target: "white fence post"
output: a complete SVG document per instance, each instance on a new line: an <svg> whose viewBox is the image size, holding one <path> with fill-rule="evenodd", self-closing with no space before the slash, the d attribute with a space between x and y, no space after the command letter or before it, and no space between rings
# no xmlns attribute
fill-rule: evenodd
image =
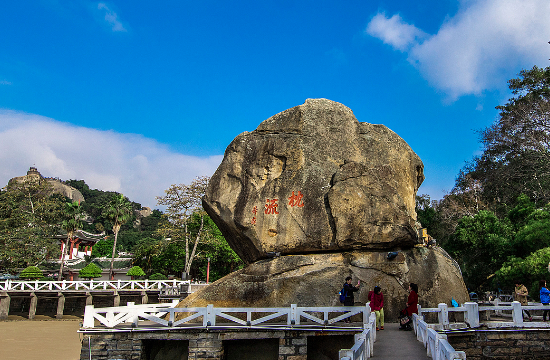
<svg viewBox="0 0 550 360"><path fill-rule="evenodd" d="M439 303L438 306L439 310L438 315L439 324L441 325L442 329L449 329L448 307L446 303Z"/></svg>
<svg viewBox="0 0 550 360"><path fill-rule="evenodd" d="M479 315L479 306L477 303L473 302L467 302L463 305L466 309L466 321L470 328L475 328L480 326Z"/></svg>
<svg viewBox="0 0 550 360"><path fill-rule="evenodd" d="M94 311L95 313L94 305L85 305L85 310L83 322L83 327L86 328L93 328L94 326Z"/></svg>
<svg viewBox="0 0 550 360"><path fill-rule="evenodd" d="M287 325L299 325L299 316L297 313L297 304L291 304L288 318Z"/></svg>
<svg viewBox="0 0 550 360"><path fill-rule="evenodd" d="M368 324L369 322L371 312L370 303L367 303L365 307L367 308L363 311L363 329L364 329L368 328Z"/></svg>
<svg viewBox="0 0 550 360"><path fill-rule="evenodd" d="M203 324L205 326L215 326L216 322L215 323L216 318L213 307L214 308L213 304L208 304L210 305L207 305L205 317Z"/></svg>
<svg viewBox="0 0 550 360"><path fill-rule="evenodd" d="M515 326L523 326L523 320L522 307L520 302L516 301L512 302L512 315L513 321Z"/></svg>
<svg viewBox="0 0 550 360"><path fill-rule="evenodd" d="M501 301L502 302L498 296L497 296L494 301L494 305L495 307L500 306ZM500 316L502 315L502 311L497 309L496 311L495 309L495 314L496 316Z"/></svg>

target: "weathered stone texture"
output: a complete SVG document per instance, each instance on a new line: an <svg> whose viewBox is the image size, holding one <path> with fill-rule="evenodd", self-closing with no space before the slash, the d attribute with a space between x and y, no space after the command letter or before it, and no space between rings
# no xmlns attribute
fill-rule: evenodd
<svg viewBox="0 0 550 360"><path fill-rule="evenodd" d="M204 207L220 228L233 249L248 263L267 257L267 253L298 254L322 251L345 251L361 249L386 249L398 247L410 247L417 243L415 200L416 191L424 179L422 162L403 139L384 126L358 122L350 109L341 104L325 99L308 99L304 104L284 111L262 122L255 131L242 133L228 146L223 161L212 178L206 195L203 200Z"/></svg>
<svg viewBox="0 0 550 360"><path fill-rule="evenodd" d="M213 305L219 307L260 307L289 306L294 303L300 306L339 306L337 293L341 290L344 277L349 275L365 284L355 295L356 305L366 305L368 292L375 285L380 285L384 290L385 302L384 306L387 322L397 318L399 311L406 306L408 282L414 282L420 285L420 304L424 307L437 307L438 303L446 303L450 305L451 297L462 303L468 300L467 290L458 270L451 261L436 249L413 248L402 252L393 260L387 260L387 252L358 252L283 256L269 260L261 260L225 277L184 299L178 306L184 307Z"/></svg>

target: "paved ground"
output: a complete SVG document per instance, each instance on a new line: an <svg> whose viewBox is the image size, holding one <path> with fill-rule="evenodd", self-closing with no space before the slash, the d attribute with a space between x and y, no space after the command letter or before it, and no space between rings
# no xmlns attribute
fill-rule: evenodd
<svg viewBox="0 0 550 360"><path fill-rule="evenodd" d="M394 360L398 359L406 360L419 359L423 360L427 359L426 350L421 342L417 341L414 331L406 331L398 330L399 326L397 323L386 323L384 328L385 329L377 332L377 340L374 344L374 354L373 359L390 359Z"/></svg>
<svg viewBox="0 0 550 360"><path fill-rule="evenodd" d="M80 327L80 321L42 321L38 320L32 321L0 321L0 359L5 360L72 360L79 359L80 355L80 339L77 331Z"/></svg>

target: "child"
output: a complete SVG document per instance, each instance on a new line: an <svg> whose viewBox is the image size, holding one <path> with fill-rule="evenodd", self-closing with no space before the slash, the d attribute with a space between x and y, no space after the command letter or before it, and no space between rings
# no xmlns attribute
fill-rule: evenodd
<svg viewBox="0 0 550 360"><path fill-rule="evenodd" d="M369 292L368 297L370 304L371 310L375 312L376 316L376 330L384 330L384 314L383 305L384 299L383 295L379 286L375 286L374 290Z"/></svg>

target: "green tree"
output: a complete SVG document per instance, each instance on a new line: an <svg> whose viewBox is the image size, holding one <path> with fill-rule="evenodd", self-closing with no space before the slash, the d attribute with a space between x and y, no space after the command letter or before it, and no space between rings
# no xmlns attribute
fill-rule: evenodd
<svg viewBox="0 0 550 360"><path fill-rule="evenodd" d="M74 239L74 235L77 230L82 228L82 224L85 216L81 207L79 203L75 201L71 203L65 203L64 214L64 218L62 222L62 228L66 231L67 237L64 244L63 249L58 277L59 282L62 278L62 274L68 247L69 247L69 242Z"/></svg>
<svg viewBox="0 0 550 360"><path fill-rule="evenodd" d="M185 241L185 247L184 254L185 256L185 262L183 270L188 277L190 275L191 267L196 254L198 245L204 235L203 231L204 225L204 217L206 214L202 208L202 198L205 194L209 178L207 177L197 177L190 185L182 184L177 185L173 184L165 191L165 195L161 197L157 197L157 204L166 206L165 221L159 228L158 233L166 239L169 239L174 242ZM190 230L189 225L191 217L195 212L199 214L200 220L200 225L193 234Z"/></svg>
<svg viewBox="0 0 550 360"><path fill-rule="evenodd" d="M466 284L471 290L480 290L488 285L487 281L497 271L513 252L512 242L512 238L514 234L513 228L508 219L500 220L493 213L483 210L472 217L464 217L460 220L452 240L448 244L446 249L457 261L460 264Z"/></svg>
<svg viewBox="0 0 550 360"><path fill-rule="evenodd" d="M114 245L114 239L110 237L106 239L98 241L92 248L92 256L95 257L107 257L112 254L112 250Z"/></svg>
<svg viewBox="0 0 550 360"><path fill-rule="evenodd" d="M40 279L44 276L42 272L38 267L34 266L30 266L26 268L19 274L20 279L21 278L27 280Z"/></svg>
<svg viewBox="0 0 550 360"><path fill-rule="evenodd" d="M126 274L127 276L131 276L131 278L133 281L135 277L141 277L146 276L145 272L143 271L141 267L137 266L133 266Z"/></svg>
<svg viewBox="0 0 550 360"><path fill-rule="evenodd" d="M98 278L102 276L102 270L100 267L93 263L89 263L89 264L79 271L79 277L83 278L88 279Z"/></svg>
<svg viewBox="0 0 550 360"><path fill-rule="evenodd" d="M4 190L0 190L0 269L7 271L13 271L17 268L22 268L32 265L38 265L45 262L49 257L59 257L59 247L53 239L59 228L59 219L63 204L59 196L50 196L51 187L47 182L37 178L28 178L24 181L11 181Z"/></svg>
<svg viewBox="0 0 550 360"><path fill-rule="evenodd" d="M505 105L496 107L500 110L499 119L491 126L481 132L481 139L484 147L482 155L474 160L472 176L482 182L484 197L490 201L505 207L512 205L519 194L525 194L536 203L550 203L550 67L543 69L535 66L530 70L522 70L518 78L512 79L508 82L514 96Z"/></svg>
<svg viewBox="0 0 550 360"><path fill-rule="evenodd" d="M114 260L116 253L116 246L117 242L118 234L122 225L123 224L130 219L133 211L131 203L122 194L118 194L113 197L107 206L105 207L104 212L105 217L109 219L113 223L112 228L114 235L114 242L113 244L111 261L110 265L109 278L112 279L113 273L113 268Z"/></svg>

